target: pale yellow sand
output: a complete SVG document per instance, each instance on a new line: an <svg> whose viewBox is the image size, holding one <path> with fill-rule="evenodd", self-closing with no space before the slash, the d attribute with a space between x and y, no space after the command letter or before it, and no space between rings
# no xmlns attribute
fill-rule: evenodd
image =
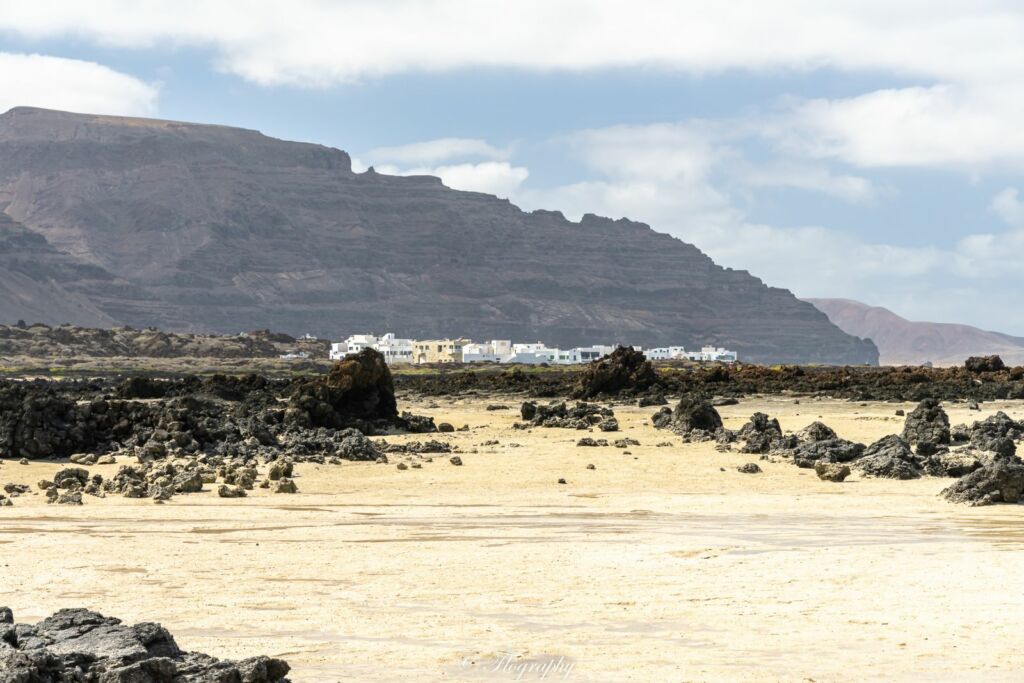
<svg viewBox="0 0 1024 683"><path fill-rule="evenodd" d="M710 444L688 445L645 424L653 409L617 408L622 434L642 441L628 456L617 448L576 448L577 432L556 429L510 430L516 411L484 412L485 400L452 403L441 399L437 408L411 407L473 431L445 436L467 452L488 438L502 444L463 453L464 467L453 467L443 455L417 469L362 463L298 467L301 494L287 497L258 490L245 500L220 500L213 492L179 497L162 506L145 500L87 498L84 507L47 506L41 496L18 497L13 508L0 508L0 604L12 606L19 621L35 621L62 607L84 606L131 621L160 620L184 647L232 658L264 653L289 659L296 681L515 680L519 663L562 667L548 672L523 671L521 680L623 681L778 680L1018 680L1024 667L1024 589L1024 507L970 508L949 505L934 495L951 480L820 482L810 470L764 462L762 475L739 474L734 468L758 456L716 452ZM820 417L845 437L867 442L901 428L895 405L763 398L721 409L729 427L738 427L754 409L777 415L786 429L797 429ZM55 472L57 465L0 464L0 482L32 483ZM984 404L981 417L1002 408L1019 420L1024 404ZM953 422L977 419L979 414L952 407ZM90 468L111 475L115 466ZM500 658L514 652L512 667Z"/></svg>

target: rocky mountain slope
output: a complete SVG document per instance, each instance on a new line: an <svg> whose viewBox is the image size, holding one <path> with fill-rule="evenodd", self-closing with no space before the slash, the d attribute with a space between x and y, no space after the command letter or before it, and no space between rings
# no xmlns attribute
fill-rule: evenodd
<svg viewBox="0 0 1024 683"><path fill-rule="evenodd" d="M930 362L937 366L959 366L970 356L999 355L1009 365L1024 365L1024 338L987 331L966 325L909 321L882 307L875 307L847 299L806 299L829 317L831 321L849 334L873 340L879 349L881 363L887 365L917 365Z"/></svg>
<svg viewBox="0 0 1024 683"><path fill-rule="evenodd" d="M47 259L66 259L53 273L41 272L4 284L26 304L0 311L4 316L62 323L72 307L81 314L69 322L107 321L172 330L227 332L263 328L336 337L344 333L393 330L414 338L457 334L480 338L542 339L558 346L600 341L653 345L713 343L737 349L744 359L769 362L876 363L875 345L842 332L814 307L743 272L720 267L693 246L635 222L587 216L576 224L556 212L525 212L490 195L449 190L436 178L353 173L347 153L321 146L276 140L245 129L16 108L0 116L0 211L46 242L32 247L46 250Z"/></svg>
<svg viewBox="0 0 1024 683"><path fill-rule="evenodd" d="M117 289L120 285L114 277L101 268L83 263L53 248L42 235L30 231L0 212L0 321L21 319L44 320L57 320L86 325L108 325L115 322L89 298L89 291L104 288Z"/></svg>

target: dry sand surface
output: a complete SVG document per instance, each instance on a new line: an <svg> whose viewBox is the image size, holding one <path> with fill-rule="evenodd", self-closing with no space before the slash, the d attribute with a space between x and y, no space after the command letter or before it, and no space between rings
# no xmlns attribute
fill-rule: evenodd
<svg viewBox="0 0 1024 683"><path fill-rule="evenodd" d="M83 507L48 506L41 495L19 497L12 508L0 508L0 604L12 606L19 621L35 621L63 607L85 606L130 621L159 620L184 647L226 657L268 654L289 660L295 681L543 680L540 672L521 665L549 666L545 680L597 681L810 680L1018 680L1024 667L1024 596L1019 579L1024 560L1024 507L967 508L948 504L935 496L950 480L887 481L852 477L842 484L829 484L790 464L762 462L763 474L740 474L736 467L758 456L716 452L711 444L686 445L646 424L653 409L616 407L622 433L642 442L632 449L574 447L580 432L556 429L512 430L517 404L508 399L402 404L472 430L443 436L462 448L462 468L437 455L419 470L367 463L298 467L300 495L273 495L258 489L247 499L222 500L212 492L178 497L161 506L147 500L87 498ZM728 427L738 428L755 409L777 416L786 430L821 419L847 438L868 442L902 428L894 405L775 398L751 400L721 410ZM0 464L0 482L33 483L54 473L58 464ZM953 423L977 419L1000 408L1020 420L1024 404L984 404L980 413L948 405ZM513 410L487 413L486 402L505 401ZM107 476L117 468L91 467Z"/></svg>

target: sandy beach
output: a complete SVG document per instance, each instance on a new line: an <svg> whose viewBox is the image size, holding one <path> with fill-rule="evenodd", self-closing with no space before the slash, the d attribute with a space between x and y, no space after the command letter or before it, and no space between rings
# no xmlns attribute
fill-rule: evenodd
<svg viewBox="0 0 1024 683"><path fill-rule="evenodd" d="M735 468L759 456L717 452L712 444L690 444L648 425L653 408L615 407L622 433L642 443L628 449L575 447L581 432L559 429L512 430L519 404L508 398L481 399L402 402L403 407L471 430L438 436L459 447L464 465L456 468L444 454L402 472L392 463L301 464L297 469L298 495L274 495L258 488L246 499L224 500L211 490L156 505L151 500L88 497L83 507L49 506L42 495L21 496L0 512L0 605L10 605L20 622L34 622L63 607L86 607L130 621L161 621L184 647L231 658L264 653L289 660L294 681L516 680L645 681L1017 680L1024 661L1019 645L1024 619L1024 593L1014 588L1024 559L1024 507L971 508L949 504L935 495L953 480L929 478L903 482L853 476L841 484L819 481L812 470L761 460L762 474L741 474ZM868 443L903 427L894 411L912 405L767 397L719 409L728 427L738 429L755 410L769 413L792 431L820 418L845 438ZM61 463L0 464L0 482L31 483L53 475ZM1024 418L1024 403L984 403L979 414L960 404L945 405L952 423L973 421L1002 409L1015 419ZM118 469L113 465L88 468L108 477ZM494 402L507 403L509 411L485 411ZM395 436L389 443L423 437Z"/></svg>

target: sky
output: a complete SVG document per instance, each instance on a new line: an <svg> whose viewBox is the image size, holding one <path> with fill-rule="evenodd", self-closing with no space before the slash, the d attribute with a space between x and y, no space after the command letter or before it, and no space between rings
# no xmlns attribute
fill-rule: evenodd
<svg viewBox="0 0 1024 683"><path fill-rule="evenodd" d="M701 248L722 265L743 270L804 297L844 297L887 307L909 319L964 323L1024 336L1022 257L1024 244L1024 4L1006 1L804 1L572 0L310 0L226 2L143 0L40 0L6 5L0 15L0 111L23 105L102 114L135 115L255 128L274 137L320 143L348 151L357 170L440 176L449 187L495 193L526 209L556 209L575 221L585 213L636 219Z"/></svg>

